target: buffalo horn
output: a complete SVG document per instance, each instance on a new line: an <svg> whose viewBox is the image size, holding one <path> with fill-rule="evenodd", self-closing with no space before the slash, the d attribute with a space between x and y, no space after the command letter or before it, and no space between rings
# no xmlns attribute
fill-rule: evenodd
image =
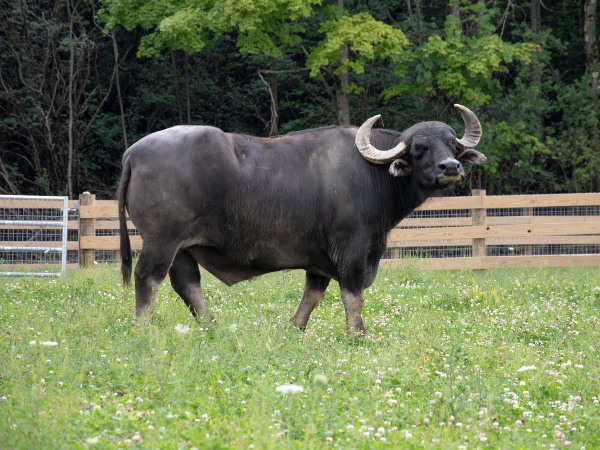
<svg viewBox="0 0 600 450"><path fill-rule="evenodd" d="M402 141L395 147L386 151L377 150L370 142L370 136L372 127L376 121L380 119L381 115L377 115L370 118L363 123L356 134L355 143L359 151L364 158L372 163L381 164L388 163L396 159L406 152L407 148L406 144Z"/></svg>
<svg viewBox="0 0 600 450"><path fill-rule="evenodd" d="M480 123L475 114L467 108L459 104L455 104L454 107L459 110L465 124L465 133L462 139L456 141L464 148L472 148L477 145L482 135L482 128Z"/></svg>

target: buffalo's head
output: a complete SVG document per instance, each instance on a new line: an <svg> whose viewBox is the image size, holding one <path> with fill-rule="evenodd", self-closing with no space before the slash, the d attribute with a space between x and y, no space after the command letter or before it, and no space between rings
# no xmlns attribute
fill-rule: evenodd
<svg viewBox="0 0 600 450"><path fill-rule="evenodd" d="M479 141L482 133L481 125L474 113L464 106L456 104L455 108L459 110L465 123L466 129L463 138L458 139L455 131L445 123L439 122L424 122L416 124L402 133L397 144L392 149L384 151L375 148L370 142L370 136L372 125L382 116L378 115L367 120L359 129L356 135L355 142L358 149L364 158L371 162L378 164L384 164L391 163L389 171L394 176L404 176L412 174L424 189L438 189L448 187L454 183L463 180L465 176L464 167L476 165L484 163L487 158L481 153L473 149Z"/></svg>

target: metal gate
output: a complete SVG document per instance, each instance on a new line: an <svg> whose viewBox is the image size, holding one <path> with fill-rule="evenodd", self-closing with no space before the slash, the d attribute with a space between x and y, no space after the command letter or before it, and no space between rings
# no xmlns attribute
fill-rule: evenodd
<svg viewBox="0 0 600 450"><path fill-rule="evenodd" d="M36 276L40 277L60 275L66 273L67 257L68 223L69 206L68 197L36 196L20 196L0 195L0 276Z"/></svg>

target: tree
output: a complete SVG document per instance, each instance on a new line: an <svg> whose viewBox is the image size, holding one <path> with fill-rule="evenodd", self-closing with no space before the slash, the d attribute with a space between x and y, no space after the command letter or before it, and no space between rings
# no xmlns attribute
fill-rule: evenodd
<svg viewBox="0 0 600 450"><path fill-rule="evenodd" d="M0 72L0 86L3 92L2 106L4 123L15 137L11 148L3 151L9 154L20 179L11 182L10 189L14 190L20 183L36 185L34 191L46 194L63 193L73 196L74 176L80 163L80 154L83 141L91 129L110 93L114 79L113 65L104 66L101 56L103 39L100 28L95 22L94 4L80 1L55 4L51 0L33 4L11 0L2 10L0 17L0 32L3 36L1 49L3 62Z"/></svg>
<svg viewBox="0 0 600 450"><path fill-rule="evenodd" d="M460 119L450 113L449 103L460 102L476 110L484 128L481 144L489 163L472 173L472 185L488 189L489 194L573 192L600 190L597 89L598 1L569 2L456 0L403 0L391 2L347 0L289 0L174 0L42 0L35 2L5 0L0 11L0 193L59 194L93 191L103 198L113 198L123 149L145 135L181 123L201 123L252 135L276 134L335 123L360 123L376 111L384 116L386 127L402 130L422 120L442 120L460 129ZM94 21L101 5L104 34ZM466 185L456 192L469 193Z"/></svg>
<svg viewBox="0 0 600 450"><path fill-rule="evenodd" d="M321 0L257 0L247 1L227 0L211 2L195 2L163 0L154 1L142 0L104 0L105 7L101 14L109 30L119 23L129 30L139 26L150 32L142 37L138 51L138 56L156 56L164 49L183 50L185 54L186 89L188 101L188 124L191 120L189 114L189 88L187 55L198 52L208 46L214 46L214 42L224 33L237 32L237 42L240 52L250 54L263 54L272 58L271 67L271 86L267 85L272 101L271 135L277 132L277 92L276 59L283 55L279 46L289 46L299 43L299 34L305 31L297 20L312 15L314 5L320 4Z"/></svg>
<svg viewBox="0 0 600 450"><path fill-rule="evenodd" d="M325 35L308 57L307 65L311 70L311 76L317 76L321 70L326 70L332 75L335 85L338 120L339 125L350 125L350 110L348 96L350 92L358 93L362 90L355 84L349 84L348 72L352 71L357 74L363 73L367 63L375 59L386 59L397 60L402 53L404 47L408 45L408 40L402 31L384 23L376 20L369 13L364 12L351 16L341 7L343 3L339 2L337 9L331 9L330 19L323 24L319 31Z"/></svg>
<svg viewBox="0 0 600 450"><path fill-rule="evenodd" d="M292 46L300 43L300 36L305 30L299 20L311 16L315 5L320 4L322 0L296 0L292 2L284 0L255 0L243 2L228 0L190 6L187 2L132 0L104 0L105 8L103 15L109 29L119 23L129 29L139 26L150 31L142 38L138 52L138 56L156 56L163 48L180 49L193 54L214 43L224 33L237 32L237 45L242 53L261 54L278 59L283 55L280 47ZM307 57L307 65L315 77L323 67L334 77L339 124L350 124L348 93L358 89L348 83L348 71L362 73L366 62L371 59L395 58L408 43L402 32L374 19L366 12L351 16L343 8L342 1L338 0L338 8L326 8L326 12L330 17L319 30L326 36ZM272 76L270 87L262 77L270 92L272 103L271 132L276 129L277 112L276 101L276 63L272 59L270 72ZM354 57L352 62L348 52Z"/></svg>
<svg viewBox="0 0 600 450"><path fill-rule="evenodd" d="M467 36L462 33L460 19L453 14L447 16L445 24L445 38L438 35L430 36L427 42L405 53L402 61L396 68L397 75L403 78L409 70L416 74L416 83L400 83L386 90L384 94L387 99L408 92L417 92L421 97L436 96L443 96L450 101L473 106L479 106L488 103L493 97L501 94L502 89L495 75L508 72L508 66L516 61L526 64L531 63L531 54L540 48L532 43L510 43L503 40L496 32L491 22L494 12L487 9L482 2L468 7L463 7L463 11L477 13L472 19L478 22L477 35Z"/></svg>

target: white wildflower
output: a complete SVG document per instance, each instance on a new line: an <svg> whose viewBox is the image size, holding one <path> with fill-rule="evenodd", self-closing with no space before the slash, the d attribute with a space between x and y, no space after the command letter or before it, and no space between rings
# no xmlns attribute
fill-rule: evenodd
<svg viewBox="0 0 600 450"><path fill-rule="evenodd" d="M176 332L180 335L184 335L189 332L190 328L189 326L185 326L181 324L177 324L174 328Z"/></svg>
<svg viewBox="0 0 600 450"><path fill-rule="evenodd" d="M327 385L328 380L326 375L322 374L316 374L313 379L313 383L317 386L323 386Z"/></svg>
<svg viewBox="0 0 600 450"><path fill-rule="evenodd" d="M281 393L285 395L290 394L294 394L302 392L304 389L304 387L299 385L293 384L284 384L284 385L277 386L276 391Z"/></svg>

